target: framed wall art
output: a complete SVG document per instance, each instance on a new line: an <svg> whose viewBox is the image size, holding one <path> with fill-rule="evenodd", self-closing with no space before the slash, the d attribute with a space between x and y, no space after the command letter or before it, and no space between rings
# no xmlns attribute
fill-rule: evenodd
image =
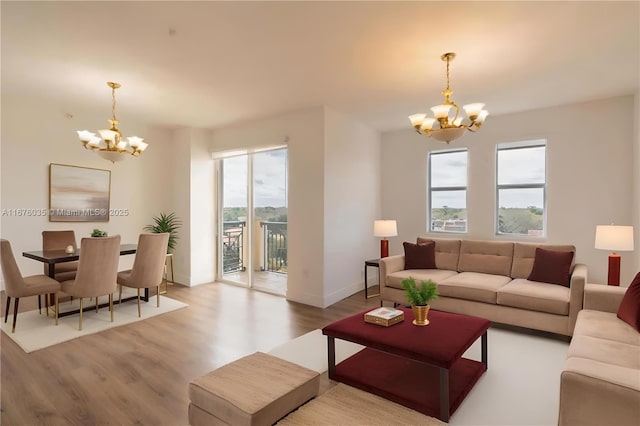
<svg viewBox="0 0 640 426"><path fill-rule="evenodd" d="M110 170L98 169L51 163L49 173L49 221L54 222L109 222L110 193Z"/></svg>

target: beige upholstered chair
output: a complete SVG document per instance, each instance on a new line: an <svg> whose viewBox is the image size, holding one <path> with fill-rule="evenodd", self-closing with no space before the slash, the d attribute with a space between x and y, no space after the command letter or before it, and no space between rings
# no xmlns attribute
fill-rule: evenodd
<svg viewBox="0 0 640 426"><path fill-rule="evenodd" d="M75 298L80 298L79 330L82 330L83 304L83 298L96 297L96 311L98 307L98 296L108 295L111 319L113 323L113 293L116 288L117 271L120 252L120 235L106 237L81 238L81 248L77 273L75 279L62 282L61 287L63 292Z"/></svg>
<svg viewBox="0 0 640 426"><path fill-rule="evenodd" d="M137 289L138 316L141 317L140 306L140 289L156 287L157 291L157 305L159 308L160 300L160 285L162 281L167 251L169 233L144 233L140 234L133 267L131 270L119 272L117 281L119 285ZM121 298L122 287L120 287L120 293L119 297Z"/></svg>
<svg viewBox="0 0 640 426"><path fill-rule="evenodd" d="M7 322L11 298L15 298L12 329L12 334L15 330L18 311L19 298L28 296L55 294L55 301L57 307L58 293L60 290L60 283L45 275L38 275L23 277L21 274L12 252L11 246L8 240L0 239L0 257L5 288L7 298L5 314L5 323ZM58 312L56 308L55 316L56 326L58 323ZM46 306L48 316L48 297L44 297L47 301Z"/></svg>
<svg viewBox="0 0 640 426"><path fill-rule="evenodd" d="M71 245L76 250L77 248L75 234L73 230L64 230L60 231L42 231L42 247L43 251L48 250L65 250L67 246ZM60 282L74 279L78 268L78 261L66 262L55 264L55 279ZM44 264L44 274L48 276L48 265Z"/></svg>

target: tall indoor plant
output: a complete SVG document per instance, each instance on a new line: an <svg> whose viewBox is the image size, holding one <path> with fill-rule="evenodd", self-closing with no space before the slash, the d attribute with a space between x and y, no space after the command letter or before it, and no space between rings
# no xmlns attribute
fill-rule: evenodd
<svg viewBox="0 0 640 426"><path fill-rule="evenodd" d="M173 253L177 242L178 236L177 230L181 227L182 223L174 212L167 214L161 212L159 216L153 217L154 224L145 226L144 230L154 233L169 233L169 238L168 242L167 253Z"/></svg>
<svg viewBox="0 0 640 426"><path fill-rule="evenodd" d="M402 280L402 284L406 292L407 300L411 304L415 319L412 324L422 326L430 324L427 318L430 307L429 302L436 299L438 295L437 285L432 280L422 281L419 288L416 284L414 277L410 277Z"/></svg>

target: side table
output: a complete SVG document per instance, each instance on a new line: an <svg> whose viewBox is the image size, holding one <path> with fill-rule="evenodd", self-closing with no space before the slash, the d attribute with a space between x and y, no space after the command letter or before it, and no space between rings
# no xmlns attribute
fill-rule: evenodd
<svg viewBox="0 0 640 426"><path fill-rule="evenodd" d="M380 259L371 259L369 260L365 260L364 277L365 297L366 299L376 297L380 295L380 293L368 295L368 267L374 267L378 269L378 282L380 286L380 274L379 265Z"/></svg>

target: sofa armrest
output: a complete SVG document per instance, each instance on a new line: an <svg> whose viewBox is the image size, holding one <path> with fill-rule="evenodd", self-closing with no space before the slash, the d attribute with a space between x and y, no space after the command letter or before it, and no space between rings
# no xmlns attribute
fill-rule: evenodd
<svg viewBox="0 0 640 426"><path fill-rule="evenodd" d="M588 309L612 313L616 313L626 291L625 287L612 286L597 284L586 284L584 296L584 309Z"/></svg>
<svg viewBox="0 0 640 426"><path fill-rule="evenodd" d="M569 335L573 335L573 332L579 310L583 310L584 290L587 279L587 266L584 264L575 264L570 281L570 290L569 313Z"/></svg>
<svg viewBox="0 0 640 426"><path fill-rule="evenodd" d="M386 279L387 275L396 272L400 271L404 269L404 255L394 255L396 256L391 256L380 259L380 285L381 289L386 286Z"/></svg>

